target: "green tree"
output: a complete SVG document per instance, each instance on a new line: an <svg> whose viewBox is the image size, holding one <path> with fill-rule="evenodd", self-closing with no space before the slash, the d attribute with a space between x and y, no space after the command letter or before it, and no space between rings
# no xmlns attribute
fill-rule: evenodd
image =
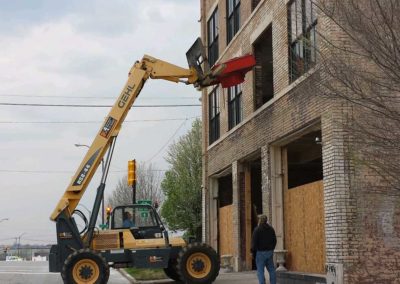
<svg viewBox="0 0 400 284"><path fill-rule="evenodd" d="M186 230L187 234L196 236L197 240L201 238L201 212L202 208L201 191L202 164L201 135L201 121L198 119L192 123L192 129L175 143L171 145L168 151L166 161L172 166L166 173L161 185L163 191L166 199L162 205L161 214L166 221L170 229L175 230Z"/></svg>

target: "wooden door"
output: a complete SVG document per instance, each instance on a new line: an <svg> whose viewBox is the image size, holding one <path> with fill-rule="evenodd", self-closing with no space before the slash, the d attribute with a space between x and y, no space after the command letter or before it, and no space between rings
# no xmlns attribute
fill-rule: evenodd
<svg viewBox="0 0 400 284"><path fill-rule="evenodd" d="M233 205L228 205L230 206L226 206L219 208L219 252L221 256L226 255L233 255L233 226L232 213Z"/></svg>

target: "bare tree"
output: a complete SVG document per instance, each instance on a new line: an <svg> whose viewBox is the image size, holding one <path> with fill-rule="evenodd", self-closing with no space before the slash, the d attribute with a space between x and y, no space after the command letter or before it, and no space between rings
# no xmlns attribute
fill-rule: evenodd
<svg viewBox="0 0 400 284"><path fill-rule="evenodd" d="M136 200L150 200L154 203L155 202L161 203L163 201L164 197L160 186L162 177L162 173L154 168L153 164L147 164L144 162L139 162L136 170L137 176L136 196ZM114 208L115 206L122 205L132 204L132 187L127 185L127 176L125 176L119 180L117 186L109 197L107 201L110 206Z"/></svg>
<svg viewBox="0 0 400 284"><path fill-rule="evenodd" d="M317 81L313 86L320 88L319 92L326 94L329 98L344 100L349 108L349 118L345 126L352 138L355 149L349 152L353 162L366 166L375 174L395 188L400 189L400 161L399 157L400 143L400 1L396 0L321 0L312 2L318 9L320 16L320 24L324 24L325 29L318 30L318 43L317 50L319 57Z"/></svg>

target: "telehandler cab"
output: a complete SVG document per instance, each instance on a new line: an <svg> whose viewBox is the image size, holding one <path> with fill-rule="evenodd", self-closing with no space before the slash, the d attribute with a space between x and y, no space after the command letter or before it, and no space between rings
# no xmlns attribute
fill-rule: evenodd
<svg viewBox="0 0 400 284"><path fill-rule="evenodd" d="M255 65L255 60L250 54L215 66L210 70L204 55L204 48L199 38L186 54L190 68L186 69L146 55L131 68L127 82L87 152L84 158L52 214L50 219L56 222L57 244L51 247L49 259L49 272L61 272L64 283L102 283L107 283L109 276L109 267L119 268L123 267L162 268L170 278L187 283L212 283L218 275L220 267L219 256L212 247L199 243L188 244L181 238L169 236L159 216L152 206L139 204L115 207L110 216L108 230L97 230L96 222L104 192L106 181L117 136L127 114L148 78L191 84L200 89L204 87L221 83L224 88L243 82L245 74ZM73 215L79 215L86 221L86 216L76 208L101 161L107 153L104 169L97 191L91 215L84 230L79 231ZM124 222L128 215L132 219L130 225Z"/></svg>

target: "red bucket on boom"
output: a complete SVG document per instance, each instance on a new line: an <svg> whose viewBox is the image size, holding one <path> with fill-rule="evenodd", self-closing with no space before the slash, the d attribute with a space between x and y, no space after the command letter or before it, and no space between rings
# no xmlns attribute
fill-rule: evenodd
<svg viewBox="0 0 400 284"><path fill-rule="evenodd" d="M216 64L211 70L211 72L216 79L215 84L220 83L224 89L244 82L245 74L249 71L255 66L256 62L254 56L250 54L242 56L234 58L226 62L220 64Z"/></svg>

